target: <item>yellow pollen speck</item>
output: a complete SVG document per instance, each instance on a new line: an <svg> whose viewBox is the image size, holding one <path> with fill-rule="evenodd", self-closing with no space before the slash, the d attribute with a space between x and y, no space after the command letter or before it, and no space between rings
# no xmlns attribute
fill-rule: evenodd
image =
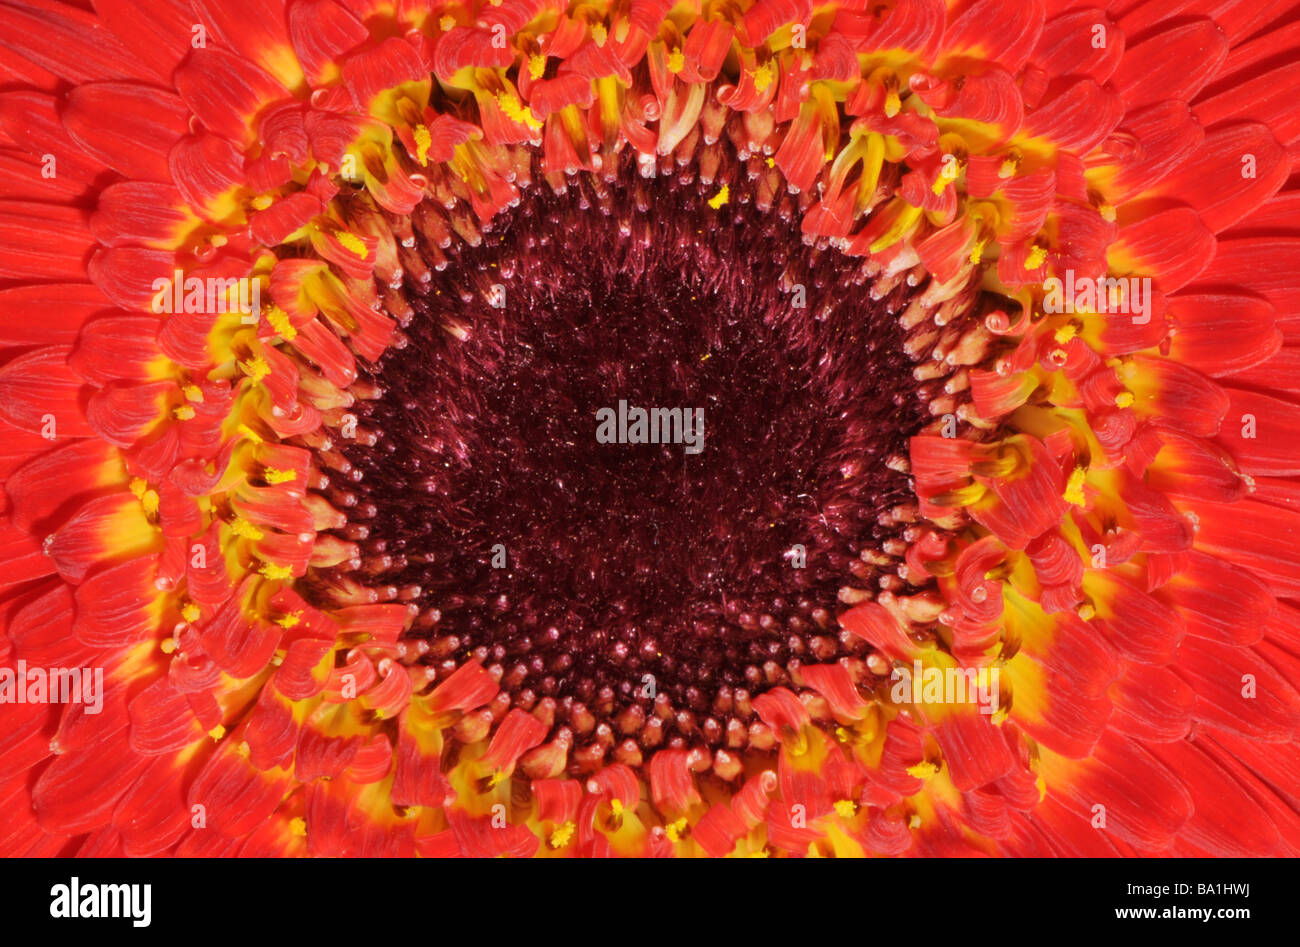
<svg viewBox="0 0 1300 947"><path fill-rule="evenodd" d="M173 414L176 419L181 420L188 420L194 418L196 413L193 407L189 405L183 405L174 409Z"/></svg>
<svg viewBox="0 0 1300 947"><path fill-rule="evenodd" d="M276 624L286 629L290 629L298 625L301 619L301 612L292 612L281 617L275 620Z"/></svg>
<svg viewBox="0 0 1300 947"><path fill-rule="evenodd" d="M273 203L273 198L269 195L258 195L252 199L250 203L253 209L258 210L264 210L270 207Z"/></svg>
<svg viewBox="0 0 1300 947"><path fill-rule="evenodd" d="M1083 604L1077 611L1078 616L1085 621L1089 621L1096 616L1095 608L1089 604Z"/></svg>
<svg viewBox="0 0 1300 947"><path fill-rule="evenodd" d="M270 484L281 484L295 481L297 475L296 471L291 469L285 470L272 467L266 467L264 473L264 479Z"/></svg>
<svg viewBox="0 0 1300 947"><path fill-rule="evenodd" d="M971 252L969 259L971 264L977 265L981 262L983 249L986 243L983 239L976 242Z"/></svg>
<svg viewBox="0 0 1300 947"><path fill-rule="evenodd" d="M1020 164L1020 160L1019 156L1011 156L1004 160L999 169L999 177L1004 179L1013 176L1017 171Z"/></svg>
<svg viewBox="0 0 1300 947"><path fill-rule="evenodd" d="M254 525L241 518L237 518L230 523L231 530L236 535L246 539L257 540L262 539L264 535L262 531Z"/></svg>
<svg viewBox="0 0 1300 947"><path fill-rule="evenodd" d="M1134 404L1135 398L1131 391L1123 391L1115 397L1115 405L1121 409L1130 407Z"/></svg>
<svg viewBox="0 0 1300 947"><path fill-rule="evenodd" d="M1085 498L1083 488L1087 473L1086 468L1077 465L1070 476L1063 496L1068 503L1078 506L1085 506Z"/></svg>
<svg viewBox="0 0 1300 947"><path fill-rule="evenodd" d="M292 834L299 837L305 837L307 833L307 827L305 819L298 817L294 817L290 822L289 827Z"/></svg>
<svg viewBox="0 0 1300 947"><path fill-rule="evenodd" d="M342 231L337 234L337 238L340 244L363 260L367 258L369 251L364 241L353 233L345 231ZM426 138L428 134L427 129L425 130ZM425 126L420 126L421 130ZM417 129L417 139L419 130Z"/></svg>
<svg viewBox="0 0 1300 947"><path fill-rule="evenodd" d="M931 778L937 773L939 768L935 763L925 760L908 768L906 772L915 777L924 780Z"/></svg>
<svg viewBox="0 0 1300 947"><path fill-rule="evenodd" d="M200 607L191 601L181 607L180 611L182 616L186 622L191 623L196 622L201 615Z"/></svg>
<svg viewBox="0 0 1300 947"><path fill-rule="evenodd" d="M456 26L456 22L455 18L449 15L447 15L440 18L439 22L439 26L442 32L448 32Z"/></svg>
<svg viewBox="0 0 1300 947"><path fill-rule="evenodd" d="M681 833L687 828L688 820L684 817L665 825L665 833L670 841L675 843L680 841Z"/></svg>
<svg viewBox="0 0 1300 947"><path fill-rule="evenodd" d="M151 516L155 515L158 511L160 503L159 493L151 489L144 492L144 494L139 498L146 515Z"/></svg>
<svg viewBox="0 0 1300 947"><path fill-rule="evenodd" d="M163 640L160 644L160 650L166 654L170 654L176 651L177 647L176 641L170 637Z"/></svg>
<svg viewBox="0 0 1300 947"><path fill-rule="evenodd" d="M713 197L709 199L708 203L711 208L716 210L720 208L728 202L729 198L729 186L724 184L718 193Z"/></svg>
<svg viewBox="0 0 1300 947"><path fill-rule="evenodd" d="M766 164L769 169L775 167L775 161L773 157L768 157L766 160Z"/></svg>
<svg viewBox="0 0 1300 947"><path fill-rule="evenodd" d="M753 72L755 90L761 93L770 87L775 78L774 74L774 70L770 63L766 63Z"/></svg>
<svg viewBox="0 0 1300 947"><path fill-rule="evenodd" d="M541 79L545 72L547 62L547 58L541 54L533 54L529 60L529 74L531 79L536 80Z"/></svg>
<svg viewBox="0 0 1300 947"><path fill-rule="evenodd" d="M608 34L604 23L595 23L592 28L591 35L598 47L603 47L606 43Z"/></svg>
<svg viewBox="0 0 1300 947"><path fill-rule="evenodd" d="M254 383L260 383L265 377L271 373L270 367L262 357L259 355L239 363L239 366Z"/></svg>
<svg viewBox="0 0 1300 947"><path fill-rule="evenodd" d="M853 817L856 812L856 804L851 800L843 799L845 800L839 800L834 803L834 808L839 816L846 819Z"/></svg>
<svg viewBox="0 0 1300 947"><path fill-rule="evenodd" d="M131 480L129 484L129 489L138 499L142 498L148 487L147 482L142 478L136 477Z"/></svg>
<svg viewBox="0 0 1300 947"><path fill-rule="evenodd" d="M489 789L490 788L497 786L507 778L507 773L502 770L494 770L488 780Z"/></svg>
<svg viewBox="0 0 1300 947"><path fill-rule="evenodd" d="M413 131L413 135L417 148L416 157L421 166L426 166L429 151L432 144L431 135L428 128L423 124L418 124ZM340 241L351 249L364 259L366 255L363 244L362 251L357 251L340 236Z"/></svg>
<svg viewBox="0 0 1300 947"><path fill-rule="evenodd" d="M203 393L198 386L192 384L183 387L182 392L187 399L192 402L202 403L204 399Z"/></svg>
<svg viewBox="0 0 1300 947"><path fill-rule="evenodd" d="M219 741L226 735L226 728L222 725L219 724L208 731L208 735L215 741Z"/></svg>
<svg viewBox="0 0 1300 947"><path fill-rule="evenodd" d="M666 66L669 72L675 74L681 72L685 64L685 57L683 53L680 49L674 49L668 54Z"/></svg>
<svg viewBox="0 0 1300 947"><path fill-rule="evenodd" d="M611 810L615 816L621 816L624 811L624 806L622 802L619 798L615 797L610 800Z"/></svg>
<svg viewBox="0 0 1300 947"><path fill-rule="evenodd" d="M264 563L258 572L264 577L271 580L286 580L292 577L292 570L289 566L284 566L272 563Z"/></svg>
<svg viewBox="0 0 1300 947"><path fill-rule="evenodd" d="M909 820L909 828L914 830L920 828L922 821L919 814L913 814Z"/></svg>
<svg viewBox="0 0 1300 947"><path fill-rule="evenodd" d="M576 831L576 825L572 822L565 822L551 833L549 843L551 847L557 849L566 846L572 839Z"/></svg>
<svg viewBox="0 0 1300 947"><path fill-rule="evenodd" d="M523 106L516 95L503 91L497 94L497 101L506 117L516 122L528 125L535 128L539 128L543 125L534 117L530 107Z"/></svg>
<svg viewBox="0 0 1300 947"><path fill-rule="evenodd" d="M287 314L277 306L271 305L267 311L267 318L273 329L286 341L291 341L297 336L297 330L291 323Z"/></svg>
<svg viewBox="0 0 1300 947"><path fill-rule="evenodd" d="M1072 323L1068 323L1057 330L1054 335L1055 341L1059 344L1065 344L1072 340L1077 334L1077 327Z"/></svg>
<svg viewBox="0 0 1300 947"><path fill-rule="evenodd" d="M837 740L846 744L851 738L851 732L841 725L835 729L834 734Z"/></svg>
<svg viewBox="0 0 1300 947"><path fill-rule="evenodd" d="M1114 206L1108 203L1102 203L1098 208L1099 215L1107 222L1113 223L1116 219L1116 212Z"/></svg>
<svg viewBox="0 0 1300 947"><path fill-rule="evenodd" d="M901 100L897 91L891 88L887 93L884 105L884 111L887 117L892 118L899 114L901 107Z"/></svg>
<svg viewBox="0 0 1300 947"><path fill-rule="evenodd" d="M1036 244L1029 253L1024 264L1024 268L1028 270L1036 269L1043 265L1047 257L1047 251L1045 247Z"/></svg>

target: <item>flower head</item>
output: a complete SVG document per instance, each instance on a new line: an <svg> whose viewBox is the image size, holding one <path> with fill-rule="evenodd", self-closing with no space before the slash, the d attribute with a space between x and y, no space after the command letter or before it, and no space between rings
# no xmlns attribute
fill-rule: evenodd
<svg viewBox="0 0 1300 947"><path fill-rule="evenodd" d="M0 755L8 776L0 834L7 853L520 855L1294 854L1300 515L1295 306L1293 21L1286 3L1076 8L1055 2L903 0L882 5L733 0L372 4L339 0L97 2L94 12L52 0L0 5L3 153L0 415L5 483ZM98 708L44 687L76 669L101 669Z"/></svg>

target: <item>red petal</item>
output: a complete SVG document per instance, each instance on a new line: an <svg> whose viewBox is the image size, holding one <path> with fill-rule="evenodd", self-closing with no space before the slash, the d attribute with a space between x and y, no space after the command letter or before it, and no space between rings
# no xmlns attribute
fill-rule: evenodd
<svg viewBox="0 0 1300 947"><path fill-rule="evenodd" d="M0 590L52 573L52 564L44 553L41 541L6 521L0 520Z"/></svg>
<svg viewBox="0 0 1300 947"><path fill-rule="evenodd" d="M173 94L151 87L127 83L101 83L77 87L71 91L63 115L63 122L70 136L78 142L87 153L131 179L170 182L167 154L173 144L188 130L189 112L182 101ZM113 115L113 122L104 122L104 115Z"/></svg>
<svg viewBox="0 0 1300 947"><path fill-rule="evenodd" d="M857 606L840 616L839 620L842 627L855 636L863 639L892 659L897 660L910 660L917 654L919 647L907 634L894 617L880 605L874 602L868 602Z"/></svg>
<svg viewBox="0 0 1300 947"><path fill-rule="evenodd" d="M1184 621L1178 613L1144 591L1138 585L1116 574L1094 572L1085 577L1085 588L1092 596L1098 616L1094 623L1122 656L1138 662L1163 665L1173 660L1185 632Z"/></svg>
<svg viewBox="0 0 1300 947"><path fill-rule="evenodd" d="M1173 358L1214 377L1230 374L1264 362L1277 353L1281 345L1282 335L1276 327L1273 307L1263 300L1242 295L1213 294L1179 295L1168 298L1168 313L1178 329L1171 338L1170 352Z"/></svg>
<svg viewBox="0 0 1300 947"><path fill-rule="evenodd" d="M1279 841L1277 830L1268 816L1235 782L1196 745L1188 741L1151 745L1151 752L1172 770L1176 771L1193 793L1194 811L1180 831L1180 837L1216 856L1242 857L1274 854Z"/></svg>
<svg viewBox="0 0 1300 947"><path fill-rule="evenodd" d="M1076 75L1089 77L1098 83L1105 83L1117 68L1125 50L1125 32L1117 28L1104 11L1097 9L1080 9L1067 12L1052 18L1045 24L1037 46L1031 58L1031 64L1053 76ZM1095 26L1101 26L1107 41L1101 49L1094 48L1092 41Z"/></svg>
<svg viewBox="0 0 1300 947"><path fill-rule="evenodd" d="M1167 100L1190 101L1216 74L1227 55L1228 43L1221 28L1211 20L1203 19L1179 24L1145 38L1141 42L1129 46L1118 69L1112 78L1113 84L1122 96L1127 110L1132 111L1147 105ZM1161 68L1157 65L1170 62L1186 63L1188 67L1176 69Z"/></svg>
<svg viewBox="0 0 1300 947"><path fill-rule="evenodd" d="M125 729L99 733L99 743L57 757L42 773L31 791L38 822L46 831L79 834L99 828L107 823L118 800L145 769L149 760L127 747Z"/></svg>
<svg viewBox="0 0 1300 947"><path fill-rule="evenodd" d="M101 439L120 447L129 448L143 437L160 421L167 399L176 390L173 381L137 384L115 383L98 390L92 395L86 409L87 421Z"/></svg>
<svg viewBox="0 0 1300 947"><path fill-rule="evenodd" d="M1119 241L1108 256L1109 260L1134 260L1136 272L1151 274L1162 292L1169 294L1181 287L1202 272L1215 256L1216 245L1213 234L1202 222L1195 212L1185 207L1158 213L1122 228Z"/></svg>
<svg viewBox="0 0 1300 947"><path fill-rule="evenodd" d="M1088 756L1099 739L1112 715L1112 704L1108 697L1087 696L1076 689L1068 677L1055 678L1044 668L1044 679L1051 682L1042 698L1039 714L1030 713L1016 717L1021 727L1039 743L1064 756L1077 759Z"/></svg>
<svg viewBox="0 0 1300 947"><path fill-rule="evenodd" d="M118 537L114 526L124 513L139 514L139 502L132 495L117 492L89 501L48 540L47 551L61 575L73 582L81 582L91 566L113 557L114 546L110 543Z"/></svg>
<svg viewBox="0 0 1300 947"><path fill-rule="evenodd" d="M194 8L222 44L242 54L247 60L260 66L287 88L297 88L304 80L301 69L292 51L286 20L286 0L194 0Z"/></svg>
<svg viewBox="0 0 1300 947"><path fill-rule="evenodd" d="M1184 739L1190 731L1196 700L1196 692L1169 669L1133 664L1126 671L1123 678L1113 685L1110 692L1114 702L1113 728L1148 742L1167 742Z"/></svg>
<svg viewBox="0 0 1300 947"><path fill-rule="evenodd" d="M225 740L196 777L188 792L188 806L203 805L207 827L205 831L235 837L246 835L271 815L291 786L288 774L281 770L259 771L240 756L231 740Z"/></svg>
<svg viewBox="0 0 1300 947"><path fill-rule="evenodd" d="M320 80L330 75L343 53L353 49L369 38L369 33L353 13L331 0L301 0L290 6L288 21L289 33L299 60L313 80Z"/></svg>
<svg viewBox="0 0 1300 947"><path fill-rule="evenodd" d="M96 287L88 283L48 284L16 287L0 291L0 310L6 314L0 322L0 346L54 345L73 342L84 323L95 316L111 312L113 308Z"/></svg>
<svg viewBox="0 0 1300 947"><path fill-rule="evenodd" d="M151 78L150 72L109 33L92 13L52 0L23 0L22 6L0 6L0 43L53 73L78 84L104 79L127 78Z"/></svg>
<svg viewBox="0 0 1300 947"><path fill-rule="evenodd" d="M1197 547L1214 554L1266 580L1277 594L1292 597L1300 597L1300 511L1288 510L1250 500L1245 500L1237 503L1224 504L1199 501L1195 508L1199 523L1196 539Z"/></svg>
<svg viewBox="0 0 1300 947"><path fill-rule="evenodd" d="M134 0L93 0L93 6L99 18L134 55L132 60L169 86L174 69L190 50L193 37L194 14L190 5L182 0L151 0L147 8Z"/></svg>
<svg viewBox="0 0 1300 947"><path fill-rule="evenodd" d="M429 704L432 712L439 713L455 710L470 710L490 702L499 691L499 686L477 660L471 660L459 668L430 694Z"/></svg>
<svg viewBox="0 0 1300 947"><path fill-rule="evenodd" d="M173 847L191 826L192 813L186 802L186 769L170 756L160 756L151 760L132 787L121 797L113 814L113 824L120 834L125 854L136 857L160 854Z"/></svg>
<svg viewBox="0 0 1300 947"><path fill-rule="evenodd" d="M170 279L174 269L175 255L165 251L132 248L102 249L92 257L85 271L102 293L121 309L135 311L149 310L156 291L153 287L154 281L160 278Z"/></svg>
<svg viewBox="0 0 1300 947"><path fill-rule="evenodd" d="M520 755L543 741L549 729L531 714L521 710L516 709L509 712L499 726L483 759L484 764L494 769L505 770L513 766Z"/></svg>
<svg viewBox="0 0 1300 947"><path fill-rule="evenodd" d="M1248 287L1251 292L1267 299L1276 310L1277 324L1287 341L1300 340L1300 311L1293 303L1300 290L1300 238L1260 236L1220 240L1213 263L1198 279L1198 283L1210 287L1229 285Z"/></svg>
<svg viewBox="0 0 1300 947"><path fill-rule="evenodd" d="M693 828L691 837L698 842L710 857L719 858L729 854L735 847L737 841L746 834L746 826L727 805L715 804Z"/></svg>
<svg viewBox="0 0 1300 947"><path fill-rule="evenodd" d="M1203 128L1193 118L1186 104L1170 100L1125 117L1120 129L1106 143L1105 150L1113 155L1120 170L1116 177L1114 201L1126 200L1138 193L1148 190L1185 162L1199 147L1205 136Z"/></svg>
<svg viewBox="0 0 1300 947"><path fill-rule="evenodd" d="M86 212L78 208L19 201L0 201L0 278L73 282L85 279L87 258L93 243Z"/></svg>
<svg viewBox="0 0 1300 947"><path fill-rule="evenodd" d="M966 51L984 61L992 61L1013 72L1023 66L1037 46L1043 30L1044 12L1041 0L978 0L963 11L944 33L943 44L945 53L958 53Z"/></svg>
<svg viewBox="0 0 1300 947"><path fill-rule="evenodd" d="M1229 406L1229 398L1221 387L1195 370L1167 359L1137 356L1121 374L1123 378L1131 371L1133 378L1141 383L1149 383L1155 392L1149 397L1141 397L1134 403L1134 410L1157 426L1196 436L1212 437L1217 434Z"/></svg>
<svg viewBox="0 0 1300 947"><path fill-rule="evenodd" d="M1198 637L1189 637L1180 645L1175 672L1196 691L1196 719L1256 740L1279 743L1293 741L1300 718L1300 696L1269 662L1253 649L1233 647Z"/></svg>
<svg viewBox="0 0 1300 947"><path fill-rule="evenodd" d="M159 592L153 583L156 573L156 556L126 561L99 571L87 577L76 591L76 617L72 632L83 643L92 648L119 648L140 643L156 629L157 615L150 606Z"/></svg>
<svg viewBox="0 0 1300 947"><path fill-rule="evenodd" d="M83 437L95 433L86 421L83 403L89 392L82 380L67 367L70 346L52 346L21 355L0 368L0 417L22 430L39 434L52 433L56 438Z"/></svg>
<svg viewBox="0 0 1300 947"><path fill-rule="evenodd" d="M1078 764L1077 776L1059 787L1049 782L1050 790L1078 814L1089 819L1094 817L1097 804L1105 807L1105 830L1097 834L1116 836L1123 841L1143 849L1160 850L1169 845L1193 811L1192 799L1179 779L1139 746L1125 737L1111 733L1099 743L1093 757Z"/></svg>
<svg viewBox="0 0 1300 947"><path fill-rule="evenodd" d="M116 381L142 379L146 376L146 367L159 360L157 337L162 320L154 316L137 316L117 315L86 322L68 359L69 368L94 385L106 385Z"/></svg>
<svg viewBox="0 0 1300 947"><path fill-rule="evenodd" d="M175 84L181 98L199 120L211 131L241 145L250 138L253 119L263 107L287 97L288 93L277 81L253 64L233 53L215 48L193 50L187 59L176 71Z"/></svg>
<svg viewBox="0 0 1300 947"><path fill-rule="evenodd" d="M1155 193L1173 197L1195 209L1206 226L1217 233L1245 219L1253 226L1258 226L1249 216L1276 193L1290 174L1291 164L1285 151L1267 127L1257 124L1244 123L1212 129L1196 153L1156 188ZM1243 159L1247 154L1253 157L1253 175L1245 176ZM1203 186L1206 180L1215 181L1217 186L1210 188Z"/></svg>
<svg viewBox="0 0 1300 947"><path fill-rule="evenodd" d="M939 744L953 785L963 791L975 789L993 782L1011 770L1015 763L1001 728L994 725L988 716L974 709L954 708L954 712L932 728L933 735Z"/></svg>
<svg viewBox="0 0 1300 947"><path fill-rule="evenodd" d="M144 755L153 756L184 747L204 737L203 728L192 712L186 696L178 691L167 676L161 676L131 699L127 709L130 719L130 746Z"/></svg>
<svg viewBox="0 0 1300 947"><path fill-rule="evenodd" d="M1217 441L1231 453L1242 471L1249 475L1270 476L1292 476L1300 474L1300 405L1267 395L1227 388L1230 405ZM1248 419L1253 419L1254 424L1248 425Z"/></svg>
<svg viewBox="0 0 1300 947"><path fill-rule="evenodd" d="M185 202L178 190L170 185L139 182L124 182L106 188L100 195L97 209L90 219L91 230L101 244L107 246L141 246L165 249L178 247L196 220L183 209Z"/></svg>
<svg viewBox="0 0 1300 947"><path fill-rule="evenodd" d="M660 750L651 757L649 768L649 777L651 796L655 804L663 813L682 813L700 800L694 777L689 768L687 752L679 750Z"/></svg>
<svg viewBox="0 0 1300 947"><path fill-rule="evenodd" d="M1279 142L1288 146L1300 137L1300 115L1294 105L1300 93L1300 64L1292 62L1283 64L1270 72L1232 83L1223 91L1204 99L1195 105L1194 114L1203 126L1209 128L1217 124L1241 118L1241 102L1250 102L1249 119L1265 123ZM1220 81L1229 80L1228 76L1219 76Z"/></svg>

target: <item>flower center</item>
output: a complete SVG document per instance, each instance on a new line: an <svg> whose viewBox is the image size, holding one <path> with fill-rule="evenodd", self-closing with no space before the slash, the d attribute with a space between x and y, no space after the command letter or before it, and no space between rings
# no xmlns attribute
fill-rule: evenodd
<svg viewBox="0 0 1300 947"><path fill-rule="evenodd" d="M707 187L690 173L645 177L627 156L615 174L571 177L561 194L544 185L524 187L522 200L466 239L446 240L442 211L416 210L413 249L427 266L407 266L403 298L411 311L398 344L360 374L354 426L334 443L337 498L351 518L344 538L358 542L360 557L333 570L335 578L380 588L419 607L406 646L441 681L472 656L497 675L515 707L536 711L540 702L588 748L593 766L611 749L626 762L651 745L745 746L749 700L768 687L796 682L798 665L852 659L858 681L868 678L865 643L839 630L835 619L848 605L904 585L897 575L912 495L904 461L907 438L929 420L937 387L914 369L932 353L910 344L899 315L919 302L921 281L801 240L795 198L784 194L767 210L755 206L743 164L725 165Z"/></svg>

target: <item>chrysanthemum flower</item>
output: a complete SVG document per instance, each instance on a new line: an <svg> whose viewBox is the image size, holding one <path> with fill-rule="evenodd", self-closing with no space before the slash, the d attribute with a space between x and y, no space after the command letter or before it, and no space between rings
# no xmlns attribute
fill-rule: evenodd
<svg viewBox="0 0 1300 947"><path fill-rule="evenodd" d="M1054 0L847 0L366 2L347 0L4 0L0 5L0 202L3 668L103 669L102 708L0 687L0 851L11 854L616 855L1296 854L1300 849L1300 621L1300 240L1297 180L1300 23L1290 0L1122 0L1097 9ZM619 404L703 409L702 448L597 441L596 413Z"/></svg>

